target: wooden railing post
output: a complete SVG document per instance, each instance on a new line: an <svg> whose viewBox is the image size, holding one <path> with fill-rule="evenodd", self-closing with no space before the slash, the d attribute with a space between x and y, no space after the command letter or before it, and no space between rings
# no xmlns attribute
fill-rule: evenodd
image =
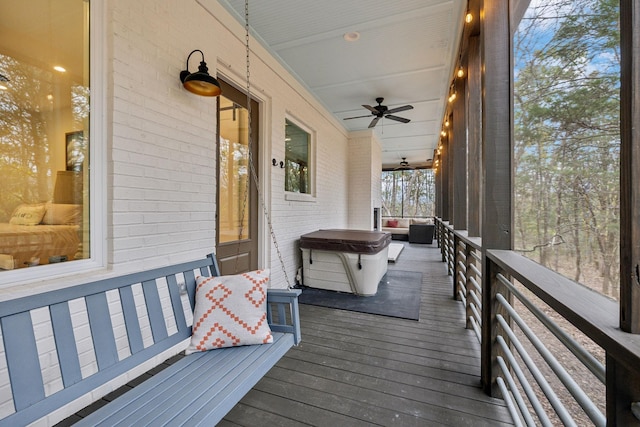
<svg viewBox="0 0 640 427"><path fill-rule="evenodd" d="M459 266L458 262L463 262L462 258L459 254L460 238L454 232L453 237L453 270L452 274L453 280L453 299L460 300L459 291Z"/></svg>
<svg viewBox="0 0 640 427"><path fill-rule="evenodd" d="M633 402L638 402L640 394L640 376L637 368L632 370L612 357L607 352L606 363L606 411L607 425L618 426L635 426L640 425L640 419L634 416L630 409Z"/></svg>
<svg viewBox="0 0 640 427"><path fill-rule="evenodd" d="M453 248L454 242L454 235L452 226L447 226L447 267L448 275L452 276L453 272L453 266L455 259L454 246Z"/></svg>
<svg viewBox="0 0 640 427"><path fill-rule="evenodd" d="M633 334L640 334L640 188L638 184L640 177L640 90L640 6L636 0L620 0L620 41L621 63L620 124L621 128L620 201L620 327L623 331ZM607 354L606 365L607 425L639 425L640 420L631 413L631 405L635 402L640 402L640 370L637 365L631 367Z"/></svg>
<svg viewBox="0 0 640 427"><path fill-rule="evenodd" d="M475 250L471 245L467 243L466 245L465 252L466 260L465 258L466 276L466 305L465 310L466 318L466 326L467 330L472 328L470 317L474 315L473 311L471 309L471 305L474 300L472 296L472 293L474 289L474 286L471 279L476 277L475 271L471 268L471 264L475 264L475 261L471 253Z"/></svg>

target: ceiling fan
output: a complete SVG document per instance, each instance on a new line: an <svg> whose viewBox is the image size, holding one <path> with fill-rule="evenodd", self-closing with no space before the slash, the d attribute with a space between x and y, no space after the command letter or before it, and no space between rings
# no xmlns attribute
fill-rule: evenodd
<svg viewBox="0 0 640 427"><path fill-rule="evenodd" d="M382 118L386 118L400 122L405 123L410 122L410 119L399 117L392 114L395 113L413 109L413 105L406 105L390 109L386 106L382 105L384 98L380 97L375 99L378 105L373 107L369 105L361 105L365 108L371 111L371 115L359 116L346 118L343 120L348 120L352 119L369 117L374 116L373 119L367 128L372 128L376 126L377 122Z"/></svg>
<svg viewBox="0 0 640 427"><path fill-rule="evenodd" d="M406 161L406 157L402 157L402 161L400 163L398 167L394 168L394 170L411 170L415 169L414 167L410 166L408 161Z"/></svg>

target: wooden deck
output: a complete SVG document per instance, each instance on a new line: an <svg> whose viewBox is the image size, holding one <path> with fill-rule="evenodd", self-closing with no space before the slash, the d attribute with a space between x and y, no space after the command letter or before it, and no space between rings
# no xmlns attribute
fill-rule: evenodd
<svg viewBox="0 0 640 427"><path fill-rule="evenodd" d="M513 425L503 401L487 397L480 389L479 345L472 331L465 329L463 306L451 298L451 281L436 245L405 244L405 248L395 264L390 264L388 268L423 272L420 321L413 321L305 305L301 305L302 345L291 350L242 400L219 425L224 426L254 426L258 425L291 426L307 425L336 427L381 425L416 426L444 425L457 426L488 426Z"/></svg>
<svg viewBox="0 0 640 427"><path fill-rule="evenodd" d="M395 264L389 264L389 269L423 272L420 320L414 321L305 305L300 305L303 344L291 350L227 415L218 426L300 426L304 425L338 427L353 426L490 426L513 425L503 401L487 397L480 389L479 345L472 331L465 329L462 304L451 299L452 285L436 244L430 245L410 244L405 242L405 247ZM61 422L58 426L67 426L158 372L165 366L161 365ZM169 365L177 356L164 363Z"/></svg>

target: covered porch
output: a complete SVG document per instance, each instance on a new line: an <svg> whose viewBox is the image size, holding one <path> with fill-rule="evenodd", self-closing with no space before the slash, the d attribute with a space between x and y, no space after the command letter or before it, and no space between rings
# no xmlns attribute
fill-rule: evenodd
<svg viewBox="0 0 640 427"><path fill-rule="evenodd" d="M428 245L403 242L404 248L397 261L388 265L390 270L422 272L420 315L418 321L301 304L300 309L303 340L299 346L292 349L227 415L219 425L255 426L258 419L262 425L291 426L295 425L340 426L400 425L405 426L447 425L491 426L513 425L512 419L502 399L490 397L482 391L480 376L480 345L473 331L465 327L465 306L451 297L452 280L435 241ZM64 421L61 425L69 425L101 405L100 401ZM159 370L155 369L123 388L128 389ZM104 399L112 399L117 392Z"/></svg>
<svg viewBox="0 0 640 427"><path fill-rule="evenodd" d="M395 264L388 264L390 269L422 272L420 320L415 321L301 304L302 343L290 351L226 417L222 425L255 425L255 420L262 419L265 425L384 425L423 426L427 425L484 426L512 425L511 418L502 400L487 396L482 390L480 380L480 346L473 332L465 327L464 306L451 297L451 281L436 244L426 245L405 243L405 248Z"/></svg>

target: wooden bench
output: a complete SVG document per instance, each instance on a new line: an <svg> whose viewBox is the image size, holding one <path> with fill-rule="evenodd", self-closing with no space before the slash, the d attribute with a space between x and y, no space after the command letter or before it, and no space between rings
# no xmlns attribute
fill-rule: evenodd
<svg viewBox="0 0 640 427"><path fill-rule="evenodd" d="M195 277L217 275L219 270L213 254L200 260L97 281L32 296L0 302L0 321L7 372L2 376L2 360L0 360L0 380L8 377L14 410L0 420L0 426L24 425L40 419L80 398L95 401L115 388L111 382L118 377L118 387L130 380L128 372L142 364L161 364L169 350L182 343L186 344L191 334L191 322L195 299ZM152 425L215 425L265 374L292 346L300 342L298 303L299 290L271 290L267 292L268 319L275 341L271 344L225 348L186 356L80 421L79 425ZM0 384L0 394L6 401L9 388L6 382ZM9 405L0 403L4 413ZM78 338L84 333L88 338Z"/></svg>

